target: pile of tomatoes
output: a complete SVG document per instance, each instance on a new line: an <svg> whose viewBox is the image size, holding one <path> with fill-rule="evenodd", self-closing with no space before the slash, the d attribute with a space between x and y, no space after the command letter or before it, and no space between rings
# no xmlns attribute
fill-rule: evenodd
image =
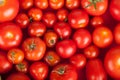
<svg viewBox="0 0 120 80"><path fill-rule="evenodd" d="M0 0L0 80L120 80L120 22L120 0Z"/></svg>

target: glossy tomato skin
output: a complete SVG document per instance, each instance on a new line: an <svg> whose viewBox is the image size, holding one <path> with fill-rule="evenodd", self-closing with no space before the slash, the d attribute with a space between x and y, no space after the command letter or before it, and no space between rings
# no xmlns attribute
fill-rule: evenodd
<svg viewBox="0 0 120 80"><path fill-rule="evenodd" d="M119 69L120 65L119 63L120 59L120 53L119 55L120 51L120 47L118 46L115 47L110 49L109 50L106 54L104 60L104 65L106 70L109 75L115 79L120 79L120 75L119 77L120 71L120 67Z"/></svg>
<svg viewBox="0 0 120 80"><path fill-rule="evenodd" d="M35 6L41 9L47 9L48 7L48 0L35 0L34 2Z"/></svg>
<svg viewBox="0 0 120 80"><path fill-rule="evenodd" d="M76 51L77 47L74 41L69 39L70 40L63 40L57 43L56 46L56 50L59 55L63 58L68 58L74 55Z"/></svg>
<svg viewBox="0 0 120 80"><path fill-rule="evenodd" d="M109 10L110 8L110 12L113 18L119 21L120 21L120 8L119 4L120 6L120 1L118 0L111 0Z"/></svg>
<svg viewBox="0 0 120 80"><path fill-rule="evenodd" d="M88 60L86 67L86 74L87 80L107 80L107 76L102 63L100 59L93 59L89 61Z"/></svg>
<svg viewBox="0 0 120 80"><path fill-rule="evenodd" d="M0 65L0 74L3 74L9 72L12 68L12 62L11 64L7 58L7 56L5 52L0 51L0 62L1 60Z"/></svg>
<svg viewBox="0 0 120 80"><path fill-rule="evenodd" d="M56 66L55 66L51 72L50 75L50 80L77 80L78 77L75 67L69 64L60 64Z"/></svg>
<svg viewBox="0 0 120 80"><path fill-rule="evenodd" d="M41 62L35 62L32 64L31 65L29 69L29 71L32 77L36 80L43 80L47 77L48 71L48 67L45 63Z"/></svg>
<svg viewBox="0 0 120 80"><path fill-rule="evenodd" d="M69 9L75 9L79 7L80 5L80 0L66 0L66 2L65 6Z"/></svg>
<svg viewBox="0 0 120 80"><path fill-rule="evenodd" d="M93 43L97 46L101 48L104 48L108 46L112 43L113 39L113 35L110 29L105 26L101 26L97 28L95 28L95 30L93 32L93 36L92 34L93 39Z"/></svg>
<svg viewBox="0 0 120 80"><path fill-rule="evenodd" d="M35 21L31 23L30 23L28 27L28 34L32 37L39 37L43 36L46 31L46 27L42 22Z"/></svg>
<svg viewBox="0 0 120 80"><path fill-rule="evenodd" d="M6 0L2 0L0 4L0 23L3 22L10 21L14 19L18 13L19 11L19 1L17 0L13 0L11 3L11 0L7 0L6 2Z"/></svg>
<svg viewBox="0 0 120 80"><path fill-rule="evenodd" d="M108 7L108 0L102 0L104 1L98 0L81 0L81 5L87 13L88 13L93 16L97 16L101 15L105 13ZM91 6L91 4L92 4L92 5Z"/></svg>
<svg viewBox="0 0 120 80"><path fill-rule="evenodd" d="M114 33L113 31L115 42L118 44L120 44L120 24L117 24L114 29Z"/></svg>
<svg viewBox="0 0 120 80"><path fill-rule="evenodd" d="M22 44L22 48L25 54L25 58L28 60L33 61L37 61L42 59L45 53L46 49L46 45L44 41L39 38L35 37L36 38L32 37L30 38L28 38L25 40L24 41Z"/></svg>
<svg viewBox="0 0 120 80"><path fill-rule="evenodd" d="M13 73L8 76L6 80L30 80L30 79L26 74L17 72L15 73Z"/></svg>
<svg viewBox="0 0 120 80"><path fill-rule="evenodd" d="M76 10L72 10L69 14L68 17L68 21L72 28L76 29L81 28L83 28L87 26L89 21L89 17L87 13L83 10L78 9L74 9Z"/></svg>
<svg viewBox="0 0 120 80"><path fill-rule="evenodd" d="M90 32L85 29L79 29L77 30L76 31L73 35L73 39L77 45L77 47L82 49L88 46L88 44L89 46L92 40Z"/></svg>
<svg viewBox="0 0 120 80"><path fill-rule="evenodd" d="M33 5L33 0L19 0L20 2L20 7L25 10L26 10L30 9Z"/></svg>
<svg viewBox="0 0 120 80"><path fill-rule="evenodd" d="M61 39L68 39L71 35L71 31L72 33L71 27L68 23L62 22L57 22L54 26L54 31L58 34Z"/></svg>
<svg viewBox="0 0 120 80"><path fill-rule="evenodd" d="M8 50L14 47L20 46L18 45L21 43L22 37L22 32L19 26L11 22L7 22L9 23L4 23L0 24L0 48L4 50Z"/></svg>

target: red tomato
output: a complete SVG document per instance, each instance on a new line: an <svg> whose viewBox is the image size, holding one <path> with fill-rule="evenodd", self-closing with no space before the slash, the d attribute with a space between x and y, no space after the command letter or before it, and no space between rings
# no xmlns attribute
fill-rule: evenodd
<svg viewBox="0 0 120 80"><path fill-rule="evenodd" d="M120 3L120 0L111 0L109 10L110 8L110 12L113 18L119 21L120 21L120 5L119 7Z"/></svg>
<svg viewBox="0 0 120 80"><path fill-rule="evenodd" d="M78 9L76 10L74 10L69 13L68 18L69 24L70 24L72 28L78 29L79 28L83 28L87 26L89 21L89 16L88 15L85 11Z"/></svg>
<svg viewBox="0 0 120 80"><path fill-rule="evenodd" d="M115 47L111 49L110 49L105 56L104 61L104 65L107 72L111 77L118 79L120 79L120 75L119 77L120 71L120 53L119 55L120 51L120 47Z"/></svg>
<svg viewBox="0 0 120 80"><path fill-rule="evenodd" d="M79 69L81 69L85 67L86 65L86 61L87 63L86 57L82 54L77 54L73 55L70 59L70 63L72 64Z"/></svg>
<svg viewBox="0 0 120 80"><path fill-rule="evenodd" d="M59 55L63 58L68 58L75 54L77 48L75 42L72 40L65 40L58 42L56 45L56 50Z"/></svg>
<svg viewBox="0 0 120 80"><path fill-rule="evenodd" d="M35 6L41 9L47 9L48 7L48 0L34 0Z"/></svg>
<svg viewBox="0 0 120 80"><path fill-rule="evenodd" d="M28 27L28 34L32 37L39 37L44 35L42 34L44 34L46 30L46 26L41 22L37 22L33 21L35 22L30 23Z"/></svg>
<svg viewBox="0 0 120 80"><path fill-rule="evenodd" d="M74 9L79 7L80 5L80 0L66 0L66 5L65 3L66 8L70 9Z"/></svg>
<svg viewBox="0 0 120 80"><path fill-rule="evenodd" d="M12 63L9 62L7 58L7 56L5 52L0 51L0 74L3 74L9 72L12 68Z"/></svg>
<svg viewBox="0 0 120 80"><path fill-rule="evenodd" d="M93 43L97 46L101 48L107 47L108 46L112 43L113 39L113 36L111 30L105 26L101 26L97 28L93 31L93 36L92 34L93 39Z"/></svg>
<svg viewBox="0 0 120 80"><path fill-rule="evenodd" d="M114 30L114 38L116 43L119 44L120 44L120 23L118 24L117 24Z"/></svg>
<svg viewBox="0 0 120 80"><path fill-rule="evenodd" d="M51 72L50 75L50 80L77 80L78 77L77 74L76 70L72 65L68 64L60 64L56 66L55 66Z"/></svg>
<svg viewBox="0 0 120 80"><path fill-rule="evenodd" d="M55 24L54 27L54 31L59 35L61 39L63 39L67 38L67 40L70 36L72 31L70 25L67 23L63 22L59 22Z"/></svg>
<svg viewBox="0 0 120 80"><path fill-rule="evenodd" d="M31 80L26 74L20 73L13 73L9 75L6 80Z"/></svg>
<svg viewBox="0 0 120 80"><path fill-rule="evenodd" d="M80 29L76 30L76 31L73 35L73 39L77 45L77 47L82 49L83 48L87 47L91 42L92 40L90 32L85 29Z"/></svg>
<svg viewBox="0 0 120 80"><path fill-rule="evenodd" d="M28 38L23 42L22 47L22 48L25 53L23 54L25 54L25 58L28 60L33 61L37 61L42 59L44 55L46 50L46 46L44 42L42 42L44 41L39 38L35 37L36 38Z"/></svg>
<svg viewBox="0 0 120 80"><path fill-rule="evenodd" d="M19 0L11 0L13 1L9 0L1 0L0 3L0 23L3 22L10 21L14 19L18 13L19 11Z"/></svg>
<svg viewBox="0 0 120 80"><path fill-rule="evenodd" d="M64 5L64 0L49 0L49 4L52 9L59 9L63 7Z"/></svg>
<svg viewBox="0 0 120 80"><path fill-rule="evenodd" d="M101 15L105 13L108 7L108 0L81 0L81 4L85 11L91 15L96 16L97 16Z"/></svg>
<svg viewBox="0 0 120 80"><path fill-rule="evenodd" d="M41 62L35 62L32 64L31 65L29 69L31 76L36 80L43 80L47 77L48 71L48 67L45 63Z"/></svg>
<svg viewBox="0 0 120 80"><path fill-rule="evenodd" d="M107 75L104 69L102 62L98 59L93 59L89 61L88 60L86 67L86 74L87 80L107 80Z"/></svg>
<svg viewBox="0 0 120 80"><path fill-rule="evenodd" d="M20 7L25 10L26 10L30 9L33 5L33 0L19 0L20 2Z"/></svg>
<svg viewBox="0 0 120 80"><path fill-rule="evenodd" d="M8 50L14 47L20 46L19 45L22 39L22 32L19 26L13 23L9 23L11 22L7 23L4 23L0 24L0 48L4 50Z"/></svg>

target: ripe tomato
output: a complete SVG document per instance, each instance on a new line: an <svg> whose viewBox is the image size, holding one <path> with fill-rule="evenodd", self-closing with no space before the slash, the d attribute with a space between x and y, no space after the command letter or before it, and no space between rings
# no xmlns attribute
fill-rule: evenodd
<svg viewBox="0 0 120 80"><path fill-rule="evenodd" d="M19 0L20 2L20 7L25 10L26 10L30 9L33 5L33 0Z"/></svg>
<svg viewBox="0 0 120 80"><path fill-rule="evenodd" d="M120 44L120 23L118 24L117 24L114 30L114 38L116 43L119 44Z"/></svg>
<svg viewBox="0 0 120 80"><path fill-rule="evenodd" d="M120 79L120 75L119 77L120 71L120 53L119 55L120 51L120 47L118 46L116 47L115 47L109 50L105 56L104 61L104 65L106 70L109 75L115 79Z"/></svg>
<svg viewBox="0 0 120 80"><path fill-rule="evenodd" d="M39 38L35 37L36 38L28 38L23 42L22 47L22 48L25 53L23 54L25 54L25 58L28 60L33 61L37 61L42 59L44 55L46 50L46 46L44 42L42 42L44 41Z"/></svg>
<svg viewBox="0 0 120 80"><path fill-rule="evenodd" d="M7 56L5 52L0 51L0 74L2 74L6 73L12 69L12 63L9 62L7 58Z"/></svg>
<svg viewBox="0 0 120 80"><path fill-rule="evenodd" d="M0 24L0 48L4 50L8 50L14 47L20 46L19 45L22 39L22 32L19 26L13 23L9 22L10 23L4 23Z"/></svg>
<svg viewBox="0 0 120 80"><path fill-rule="evenodd" d="M62 22L57 22L54 26L54 31L59 35L61 39L66 39L64 38L68 39L70 36L72 31L70 25L68 23Z"/></svg>
<svg viewBox="0 0 120 80"><path fill-rule="evenodd" d="M77 48L75 42L72 40L65 40L58 42L56 45L56 50L59 55L63 58L68 58L75 54Z"/></svg>
<svg viewBox="0 0 120 80"><path fill-rule="evenodd" d="M50 80L77 80L78 76L76 70L72 65L68 64L60 64L56 66L55 66L51 72L50 75Z"/></svg>
<svg viewBox="0 0 120 80"><path fill-rule="evenodd" d="M102 63L101 60L97 59L93 59L89 61L88 60L86 67L86 74L87 80L107 80L107 76Z"/></svg>
<svg viewBox="0 0 120 80"><path fill-rule="evenodd" d="M7 56L8 60L14 64L18 64L22 62L24 58L24 52L22 50L15 48L11 49L10 49L7 54Z"/></svg>
<svg viewBox="0 0 120 80"><path fill-rule="evenodd" d="M34 2L35 6L41 9L47 9L48 7L48 0L34 0Z"/></svg>
<svg viewBox="0 0 120 80"><path fill-rule="evenodd" d="M101 48L107 47L108 46L112 43L113 39L113 36L111 30L105 26L101 26L97 28L93 31L93 36L92 34L93 39L93 43L97 46Z"/></svg>
<svg viewBox="0 0 120 80"><path fill-rule="evenodd" d="M31 76L36 80L43 80L47 77L48 71L48 67L45 63L41 62L35 62L32 64L31 65L29 69Z"/></svg>
<svg viewBox="0 0 120 80"><path fill-rule="evenodd" d="M46 26L41 22L37 22L33 21L35 22L30 23L28 27L28 34L32 37L40 37L44 35L42 34L44 34L46 30Z"/></svg>
<svg viewBox="0 0 120 80"><path fill-rule="evenodd" d="M49 0L49 4L52 9L59 9L63 7L64 5L64 0Z"/></svg>
<svg viewBox="0 0 120 80"><path fill-rule="evenodd" d="M84 49L84 55L87 57L85 58L92 59L98 57L99 53L99 48L98 47L94 45L91 45L85 48Z"/></svg>
<svg viewBox="0 0 120 80"><path fill-rule="evenodd" d="M69 13L68 18L69 24L70 24L72 28L79 29L77 28L82 28L86 27L89 21L89 16L88 15L85 11L78 9L76 10L74 10Z"/></svg>
<svg viewBox="0 0 120 80"><path fill-rule="evenodd" d="M44 40L48 48L49 47L54 47L58 39L58 38L57 34L53 31L49 31L47 32L46 32L44 36Z"/></svg>
<svg viewBox="0 0 120 80"><path fill-rule="evenodd" d="M22 73L16 73L18 72L14 73L13 73L8 76L6 80L30 80L30 79L26 74Z"/></svg>
<svg viewBox="0 0 120 80"><path fill-rule="evenodd" d="M87 47L91 42L92 40L90 32L85 29L80 29L76 30L76 31L73 35L73 39L77 45L77 47L82 49L83 48Z"/></svg>
<svg viewBox="0 0 120 80"><path fill-rule="evenodd" d="M0 23L3 22L10 21L14 19L18 13L19 11L19 1L17 0L11 0L13 1L9 0L1 0L0 3Z"/></svg>
<svg viewBox="0 0 120 80"><path fill-rule="evenodd" d="M110 8L110 12L113 18L119 21L120 21L120 5L119 7L120 3L120 0L111 0L109 10Z"/></svg>
<svg viewBox="0 0 120 80"><path fill-rule="evenodd" d="M75 9L79 7L80 5L80 0L66 0L66 5L65 3L66 8L71 9Z"/></svg>
<svg viewBox="0 0 120 80"><path fill-rule="evenodd" d="M85 67L86 65L86 61L87 63L86 57L82 54L77 54L73 55L70 59L70 63L72 64L79 69L81 69Z"/></svg>
<svg viewBox="0 0 120 80"><path fill-rule="evenodd" d="M48 51L45 56L44 59L50 66L53 66L59 63L60 62L60 58L55 51Z"/></svg>
<svg viewBox="0 0 120 80"><path fill-rule="evenodd" d="M85 11L91 15L96 16L97 16L101 15L105 13L108 7L108 0L81 0L81 4Z"/></svg>

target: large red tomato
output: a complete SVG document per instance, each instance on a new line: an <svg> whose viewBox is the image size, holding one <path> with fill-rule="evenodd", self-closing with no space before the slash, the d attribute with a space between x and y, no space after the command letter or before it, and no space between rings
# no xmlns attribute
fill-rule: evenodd
<svg viewBox="0 0 120 80"><path fill-rule="evenodd" d="M19 10L19 0L11 0L13 1L9 0L0 0L0 22L10 21L13 20L16 16Z"/></svg>
<svg viewBox="0 0 120 80"><path fill-rule="evenodd" d="M19 26L13 23L9 23L11 22L8 23L4 23L0 24L0 48L6 50L10 49L11 48L19 46L20 43L22 39L22 32Z"/></svg>

